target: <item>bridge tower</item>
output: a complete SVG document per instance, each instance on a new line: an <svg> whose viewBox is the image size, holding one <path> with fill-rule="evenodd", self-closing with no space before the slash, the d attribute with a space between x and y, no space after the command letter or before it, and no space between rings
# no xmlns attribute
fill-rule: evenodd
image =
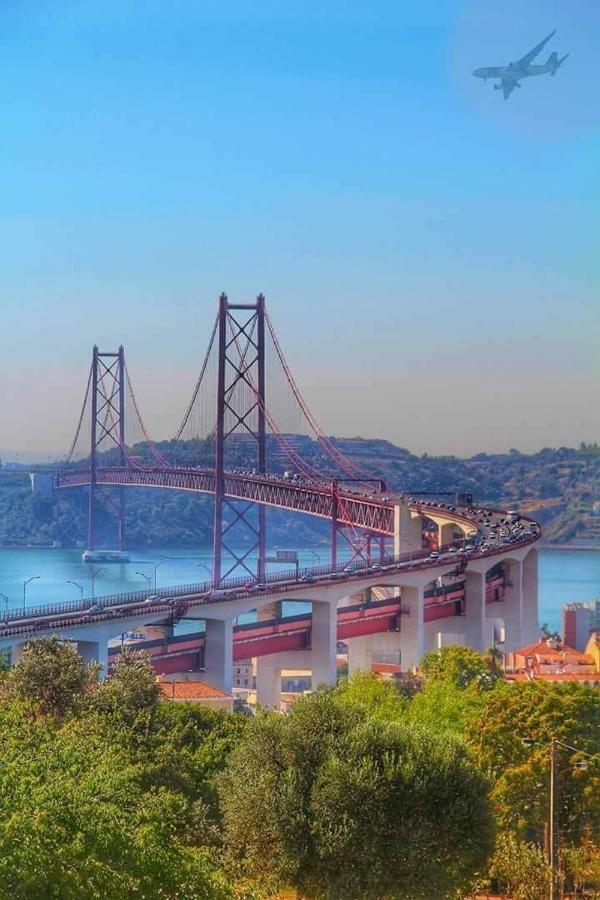
<svg viewBox="0 0 600 900"><path fill-rule="evenodd" d="M266 547L266 518L264 505L231 500L226 496L225 481L227 448L236 444L260 475L266 472L265 373L265 298L260 293L253 304L232 304L223 293L219 299L218 328L217 411L215 469L215 499L213 580L218 583L239 567L260 581L264 578ZM245 539L242 551L235 545L236 533ZM251 568L248 560L255 552L257 557L256 572Z"/></svg>
<svg viewBox="0 0 600 900"><path fill-rule="evenodd" d="M126 465L125 444L125 366L123 345L115 352L102 352L94 345L92 360L91 383L91 424L90 479L88 515L88 535L87 550L92 551L96 549L96 534L97 500L100 489L98 485L98 454L116 448L117 454L116 464L122 467ZM116 513L118 530L117 543L118 550L122 552L124 545L124 508L123 487L117 489L116 500L113 488L110 494L105 493L105 499Z"/></svg>

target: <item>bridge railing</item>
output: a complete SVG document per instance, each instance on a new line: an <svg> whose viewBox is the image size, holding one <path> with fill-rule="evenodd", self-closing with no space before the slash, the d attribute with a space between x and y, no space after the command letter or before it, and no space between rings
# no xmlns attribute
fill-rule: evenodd
<svg viewBox="0 0 600 900"><path fill-rule="evenodd" d="M226 579L218 584L212 581L179 585L151 590L113 594L80 600L66 601L30 607L25 610L21 607L6 611L2 621L4 628L0 627L0 635L5 637L16 631L20 633L27 628L26 624L10 629L10 623L29 622L33 619L64 614L86 613L95 606L106 608L130 605L134 607L142 603L149 612L162 601L182 597L188 598L203 595L206 602L217 599L209 595L218 590L222 599L226 599L221 593L245 589L250 596L257 596L256 583L246 575ZM373 570L374 566L408 563L407 571L420 568L425 564L429 566L448 566L448 557L432 561L428 549L395 555L386 555L381 564L370 562L366 560L344 561L333 567L326 565L301 568L298 573L293 569L266 574L263 582L266 586L273 585L282 593L293 591L302 586L302 576L318 578L338 573L349 579L362 571ZM475 550L470 552L467 559L474 559L497 555L501 549L505 553L533 543L540 537L539 533L495 550ZM158 603L151 607L146 604L149 597L156 597ZM442 556L453 544L442 545L439 552ZM457 565L466 559L463 554L457 554L456 561Z"/></svg>

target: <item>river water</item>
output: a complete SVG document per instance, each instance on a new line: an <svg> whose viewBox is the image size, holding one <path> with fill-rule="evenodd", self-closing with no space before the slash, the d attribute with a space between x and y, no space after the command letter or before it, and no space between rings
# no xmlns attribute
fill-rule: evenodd
<svg viewBox="0 0 600 900"><path fill-rule="evenodd" d="M178 584L193 583L207 580L212 558L211 547L194 552L188 548L132 552L129 563L91 565L82 563L80 550L56 550L44 549L0 550L0 591L7 596L10 607L23 606L23 581L33 576L38 576L27 585L25 601L27 606L76 599L81 595L80 585L86 597L92 597L91 570L99 570L94 579L94 596L145 589L147 583L143 575L149 576L153 585L155 563L162 560L156 569L156 580L158 588ZM539 576L540 623L547 623L551 629L559 629L561 624L561 608L566 602L592 600L600 596L600 551L577 551L542 549L540 553ZM328 559L326 547L305 548L299 552L301 565L326 564Z"/></svg>

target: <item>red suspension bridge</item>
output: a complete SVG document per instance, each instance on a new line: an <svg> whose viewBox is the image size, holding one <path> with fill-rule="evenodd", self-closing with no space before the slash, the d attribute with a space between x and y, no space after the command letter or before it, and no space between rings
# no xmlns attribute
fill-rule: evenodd
<svg viewBox="0 0 600 900"><path fill-rule="evenodd" d="M331 527L331 565L337 564L339 538L346 541L352 557L371 558L374 543L381 558L386 552L386 539L394 535L394 505L385 494L385 484L344 455L333 439L325 435L303 399L284 356L261 294L253 304L233 304L222 295L201 371L174 440L158 444L151 439L142 419L122 350L104 353L95 346L85 395L73 443L54 481L57 489L89 487L88 550L98 549L97 524L99 498L117 514L116 548L123 549L125 541L124 488L132 486L167 488L214 494L214 544L213 581L219 582L235 571L264 580L266 552L266 507L277 507L327 519ZM177 458L186 453L185 465Z"/></svg>

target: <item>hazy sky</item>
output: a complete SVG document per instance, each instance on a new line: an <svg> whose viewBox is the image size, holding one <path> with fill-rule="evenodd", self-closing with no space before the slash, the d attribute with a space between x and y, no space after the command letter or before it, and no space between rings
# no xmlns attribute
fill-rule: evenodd
<svg viewBox="0 0 600 900"><path fill-rule="evenodd" d="M241 301L263 291L290 363L317 417L329 433L386 437L415 451L468 453L514 447L526 450L599 439L600 7L596 0L468 0L382 0L378 2L282 0L85 0L5 0L0 7L0 70L2 125L0 147L0 451L57 452L69 447L95 341L108 350L123 342L148 428L157 439L172 435L196 379L220 290ZM528 79L506 103L499 92L471 75L473 68L516 60L553 29L559 29L540 61L552 50L572 54L555 78Z"/></svg>

